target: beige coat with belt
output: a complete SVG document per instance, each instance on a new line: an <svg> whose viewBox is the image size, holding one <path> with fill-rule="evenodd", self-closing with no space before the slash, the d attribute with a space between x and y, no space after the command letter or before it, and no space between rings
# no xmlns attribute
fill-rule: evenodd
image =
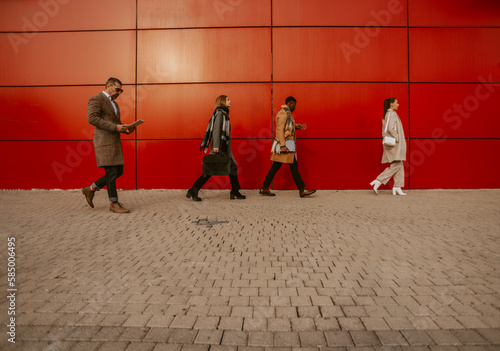
<svg viewBox="0 0 500 351"><path fill-rule="evenodd" d="M296 140L295 123L293 124L293 128L289 136L285 136L285 127L288 117L288 112L284 109L289 107L286 105L282 105L280 110L276 116L276 138L281 146L285 145L286 140ZM276 162L285 163L294 163L295 153L282 153L278 154L273 151L271 155L271 160Z"/></svg>
<svg viewBox="0 0 500 351"><path fill-rule="evenodd" d="M382 124L382 137L388 136L392 137L396 139L396 146L387 146L383 145L384 151L383 149L382 163L391 163L395 161L406 161L406 148L407 150L403 127L400 119L396 112L390 109L389 109L386 114ZM387 132L386 128L387 119L388 119Z"/></svg>

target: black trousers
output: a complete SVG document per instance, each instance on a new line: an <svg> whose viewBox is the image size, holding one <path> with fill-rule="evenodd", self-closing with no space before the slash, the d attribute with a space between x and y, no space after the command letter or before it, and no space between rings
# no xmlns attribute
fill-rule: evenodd
<svg viewBox="0 0 500 351"><path fill-rule="evenodd" d="M123 165L118 166L105 166L103 167L106 173L104 176L95 181L93 185L96 190L99 190L105 186L107 187L108 196L111 202L117 202L118 198L116 186L116 179L123 175Z"/></svg>
<svg viewBox="0 0 500 351"><path fill-rule="evenodd" d="M237 167L236 163L232 160L231 161L231 166L229 177L230 182L232 190L236 191L241 189L241 187L239 183L237 172ZM192 189L193 188L196 193L197 193L210 178L212 176L207 176L203 174L194 182Z"/></svg>
<svg viewBox="0 0 500 351"><path fill-rule="evenodd" d="M293 179L296 185L299 190L303 190L305 187L303 180L299 172L298 167L297 159L295 158L293 163L289 164ZM267 175L264 180L262 188L268 190L275 175L280 168L283 163L279 162L273 162L273 163Z"/></svg>

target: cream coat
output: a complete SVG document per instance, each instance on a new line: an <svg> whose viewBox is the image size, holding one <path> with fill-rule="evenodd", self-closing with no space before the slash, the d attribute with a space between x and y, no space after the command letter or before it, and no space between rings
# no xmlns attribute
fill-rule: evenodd
<svg viewBox="0 0 500 351"><path fill-rule="evenodd" d="M293 125L293 129L291 135L285 140L285 135L284 131L288 116L288 115L284 108L288 106L282 105L280 110L276 116L276 139L279 141L280 145L285 145L286 140L292 140L296 140L295 125ZM294 163L295 153L284 153L278 154L272 151L271 156L271 160L276 162L285 163Z"/></svg>
<svg viewBox="0 0 500 351"><path fill-rule="evenodd" d="M385 117L382 122L382 138L386 136L390 136L396 139L396 145L391 147L383 145L384 151L383 149L382 163L391 163L395 161L406 161L406 152L407 148L406 143L403 127L400 119L396 112L390 109L387 112ZM387 117L389 120L387 128L387 132L385 132L386 127Z"/></svg>

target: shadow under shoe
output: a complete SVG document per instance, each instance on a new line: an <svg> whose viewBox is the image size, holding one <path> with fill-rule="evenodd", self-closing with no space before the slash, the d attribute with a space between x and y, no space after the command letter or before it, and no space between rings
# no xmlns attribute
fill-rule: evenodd
<svg viewBox="0 0 500 351"><path fill-rule="evenodd" d="M186 197L188 198L192 198L193 201L202 201L202 200L198 195L194 188L190 188L187 192Z"/></svg>
<svg viewBox="0 0 500 351"><path fill-rule="evenodd" d="M246 196L242 195L239 191L240 190L231 190L230 195L230 199L232 200L236 198L237 199L246 199Z"/></svg>
<svg viewBox="0 0 500 351"><path fill-rule="evenodd" d="M300 197L304 197L309 196L315 193L316 191L317 190L301 189L303 190L299 190L299 193Z"/></svg>
<svg viewBox="0 0 500 351"><path fill-rule="evenodd" d="M125 208L124 208L122 204L118 202L114 203L111 203L110 206L110 211L114 213L128 213L131 211Z"/></svg>
<svg viewBox="0 0 500 351"><path fill-rule="evenodd" d="M264 188L259 190L259 194L266 196L275 196L276 194L271 192L269 189L264 189Z"/></svg>

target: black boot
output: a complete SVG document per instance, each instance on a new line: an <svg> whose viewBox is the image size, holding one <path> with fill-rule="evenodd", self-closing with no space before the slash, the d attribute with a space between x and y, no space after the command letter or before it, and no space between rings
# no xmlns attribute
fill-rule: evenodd
<svg viewBox="0 0 500 351"><path fill-rule="evenodd" d="M240 190L231 190L230 194L230 198L231 200L236 198L237 199L246 199L246 196L242 195L239 191Z"/></svg>
<svg viewBox="0 0 500 351"><path fill-rule="evenodd" d="M193 188L192 188L188 190L186 196L188 198L192 198L193 201L202 201L202 200L199 196L198 198L198 193L197 189Z"/></svg>

